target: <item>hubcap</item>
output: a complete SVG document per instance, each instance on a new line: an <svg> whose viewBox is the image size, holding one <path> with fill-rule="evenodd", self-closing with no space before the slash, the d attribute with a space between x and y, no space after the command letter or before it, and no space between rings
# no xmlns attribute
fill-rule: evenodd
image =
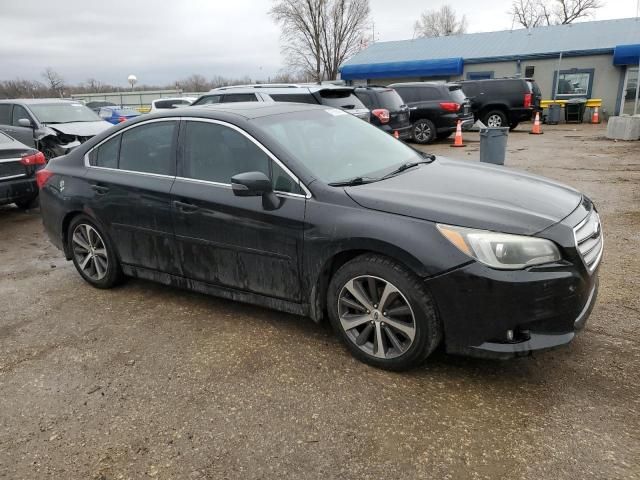
<svg viewBox="0 0 640 480"><path fill-rule="evenodd" d="M426 141L429 137L431 135L431 131L429 125L425 123L419 123L415 125L414 132L415 138L419 141Z"/></svg>
<svg viewBox="0 0 640 480"><path fill-rule="evenodd" d="M72 235L73 253L78 266L82 271L86 275L93 280L98 281L102 279L106 276L108 267L108 258L106 248L103 240L97 231L91 226L87 224L79 224L74 230Z"/></svg>
<svg viewBox="0 0 640 480"><path fill-rule="evenodd" d="M488 121L488 125L486 126L493 127L501 127L502 125L502 118L498 115L493 115L489 116Z"/></svg>
<svg viewBox="0 0 640 480"><path fill-rule="evenodd" d="M338 312L341 325L350 341L367 354L377 358L390 359L403 355L411 346L415 338L416 328L414 314L405 296L392 284L381 278L367 275L354 278L345 284L340 293L338 300Z"/></svg>

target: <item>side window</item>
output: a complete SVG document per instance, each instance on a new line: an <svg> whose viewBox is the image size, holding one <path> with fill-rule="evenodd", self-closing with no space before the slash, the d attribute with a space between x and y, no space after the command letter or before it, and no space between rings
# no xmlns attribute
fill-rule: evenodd
<svg viewBox="0 0 640 480"><path fill-rule="evenodd" d="M11 120L12 104L0 104L0 125L9 125L11 124Z"/></svg>
<svg viewBox="0 0 640 480"><path fill-rule="evenodd" d="M270 95L272 99L276 102L292 102L299 103L318 104L315 98L310 93L306 94L302 93L302 94L298 93L294 94L271 93Z"/></svg>
<svg viewBox="0 0 640 480"><path fill-rule="evenodd" d="M255 94L251 93L245 94L235 94L231 93L225 95L223 100L225 103L234 102L257 102L257 98L256 98Z"/></svg>
<svg viewBox="0 0 640 480"><path fill-rule="evenodd" d="M177 122L173 121L164 121L140 125L124 132L122 136L120 152L119 168L125 170L166 175L174 175L175 157L174 141Z"/></svg>
<svg viewBox="0 0 640 480"><path fill-rule="evenodd" d="M419 101L416 92L417 88L411 87L397 87L396 90L402 98L405 103L410 103L414 102Z"/></svg>
<svg viewBox="0 0 640 480"><path fill-rule="evenodd" d="M31 116L28 113L25 108L19 105L14 105L13 111L12 120L11 124L14 126L19 126L18 120L22 119L27 119L31 120Z"/></svg>
<svg viewBox="0 0 640 480"><path fill-rule="evenodd" d="M440 99L444 96L440 92L438 88L434 87L419 87L419 91L418 95L419 97L419 101L431 101Z"/></svg>
<svg viewBox="0 0 640 480"><path fill-rule="evenodd" d="M89 160L90 165L95 166L109 168L118 168L118 156L120 147L120 143L122 135L117 135L104 143L90 153Z"/></svg>
<svg viewBox="0 0 640 480"><path fill-rule="evenodd" d="M269 168L271 160L266 153L246 137L240 133L228 127L214 123L190 121L186 123L184 142L184 151L181 177L230 184L231 177L239 173L257 171L270 175Z"/></svg>
<svg viewBox="0 0 640 480"><path fill-rule="evenodd" d="M193 105L200 105L213 104L220 103L221 101L221 96L219 95L213 95L209 96L203 97L196 101Z"/></svg>
<svg viewBox="0 0 640 480"><path fill-rule="evenodd" d="M304 194L304 192L297 182L295 182L293 178L280 167L276 162L272 162L272 182L274 191L300 194Z"/></svg>

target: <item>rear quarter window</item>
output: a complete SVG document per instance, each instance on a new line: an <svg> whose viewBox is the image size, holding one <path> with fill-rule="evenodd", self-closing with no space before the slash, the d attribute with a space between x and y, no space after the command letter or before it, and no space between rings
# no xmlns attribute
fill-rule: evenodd
<svg viewBox="0 0 640 480"><path fill-rule="evenodd" d="M295 94L289 93L287 94L271 93L270 96L274 101L279 102L305 103L308 104L318 104L315 98L310 93L306 94L301 94L297 93Z"/></svg>

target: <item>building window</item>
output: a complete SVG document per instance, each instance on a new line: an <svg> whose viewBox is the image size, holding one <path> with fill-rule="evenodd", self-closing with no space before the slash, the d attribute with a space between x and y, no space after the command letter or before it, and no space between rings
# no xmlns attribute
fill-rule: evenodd
<svg viewBox="0 0 640 480"><path fill-rule="evenodd" d="M467 72L466 76L467 80L475 80L490 79L494 78L494 71L481 71L477 72Z"/></svg>
<svg viewBox="0 0 640 480"><path fill-rule="evenodd" d="M535 72L535 67L533 66L526 66L525 69L525 78L534 78Z"/></svg>
<svg viewBox="0 0 640 480"><path fill-rule="evenodd" d="M556 72L554 76L554 83L556 86L556 98L586 97L590 99L593 81L594 69L574 69L570 70L562 70L559 74Z"/></svg>

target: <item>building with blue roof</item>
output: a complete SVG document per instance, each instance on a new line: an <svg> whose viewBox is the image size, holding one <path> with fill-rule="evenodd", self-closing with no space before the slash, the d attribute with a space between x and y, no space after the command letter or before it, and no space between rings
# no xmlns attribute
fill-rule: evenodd
<svg viewBox="0 0 640 480"><path fill-rule="evenodd" d="M534 78L542 90L544 99L567 99L576 97L599 98L603 100L603 108L607 114L633 113L638 82L638 68L640 61L640 19L633 18L587 22L503 31L374 43L351 58L340 67L341 78L351 84L387 84L399 82L430 81L449 81L520 76Z"/></svg>

